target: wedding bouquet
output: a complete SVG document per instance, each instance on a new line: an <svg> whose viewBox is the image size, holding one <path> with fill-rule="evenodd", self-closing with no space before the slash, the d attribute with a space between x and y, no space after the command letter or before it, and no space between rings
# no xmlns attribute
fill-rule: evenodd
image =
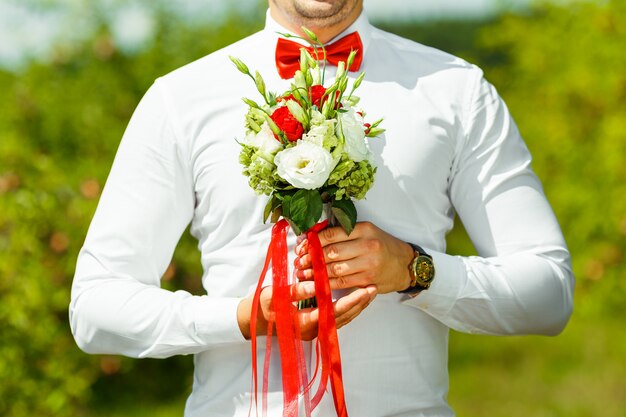
<svg viewBox="0 0 626 417"><path fill-rule="evenodd" d="M365 122L365 112L358 107L359 98L353 94L363 80L364 72L355 79L348 92L349 79L348 72L356 51L352 52L346 62L339 62L335 81L328 87L324 87L325 59L321 66L306 49L301 48L300 69L296 73L290 90L278 95L267 90L264 80L258 72L253 76L246 65L238 59L230 58L241 72L252 78L264 101L259 103L247 98L242 99L249 107L245 117L246 135L241 144L240 161L244 168L242 173L249 177L249 184L257 194L270 196L264 215L264 221L270 218L275 223L281 216L287 220L297 235L305 232L319 221L326 205L329 217L334 217L349 235L356 222L356 210L352 199L363 199L373 183L376 171L366 139L380 135L385 130L378 127L382 119L370 124ZM324 48L312 32L306 31L314 48L314 55L324 54Z"/></svg>
<svg viewBox="0 0 626 417"><path fill-rule="evenodd" d="M300 65L289 90L278 95L267 90L264 80L257 70L253 76L242 60L230 57L238 70L253 80L263 100L260 104L248 98L242 99L249 106L245 117L246 136L240 141L241 149L239 158L250 185L257 194L270 196L264 211L264 221L270 219L275 223L264 267L254 295L250 325L252 356L252 369L255 404L257 399L256 322L263 282L270 263L272 267L272 284L271 317L268 321L268 341L276 325L280 351L284 401L283 416L297 417L301 398L307 417L319 403L330 380L337 416L347 417L343 386L339 348L331 291L322 249L317 232L327 224L339 224L349 235L355 226L357 215L353 199L363 199L373 183L376 170L366 139L385 132L379 125L382 119L370 124L365 122L365 112L358 107L359 98L353 94L363 81L363 72L350 84L347 68L351 67L356 51L352 51L345 62L339 62L335 80L330 86L325 87L326 50L312 31L302 28L312 46L313 55L305 48L301 48ZM293 302L287 263L286 235L289 225L298 236L306 232L314 275L316 303L299 303L298 308L318 307L317 363L314 375L309 382L296 314L298 310ZM268 373L271 345L267 342L263 381L263 416L267 412ZM319 380L317 391L311 398L309 393L317 376ZM328 222L319 223L325 209Z"/></svg>

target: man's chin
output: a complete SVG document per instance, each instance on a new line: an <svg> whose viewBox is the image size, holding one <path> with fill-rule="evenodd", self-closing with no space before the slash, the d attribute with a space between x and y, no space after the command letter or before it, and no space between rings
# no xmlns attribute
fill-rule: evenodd
<svg viewBox="0 0 626 417"><path fill-rule="evenodd" d="M314 20L336 19L337 17L345 14L344 8L347 7L345 0L294 0L294 6L297 12L304 18Z"/></svg>

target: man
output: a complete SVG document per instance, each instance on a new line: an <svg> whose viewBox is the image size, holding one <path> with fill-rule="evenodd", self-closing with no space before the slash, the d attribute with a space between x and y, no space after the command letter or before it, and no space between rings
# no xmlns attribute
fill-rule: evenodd
<svg viewBox="0 0 626 417"><path fill-rule="evenodd" d="M364 81L357 94L368 114L385 119L386 134L370 143L378 170L374 187L357 206L360 222L349 237L336 227L320 233L333 289L348 289L336 303L347 408L352 416L453 416L447 401L447 344L449 328L465 332L497 334L558 334L571 314L573 281L568 252L553 214L530 167L529 154L502 100L477 68L457 58L376 29L368 23L361 0L270 0L266 29L157 80L140 103L126 131L78 262L70 309L72 328L79 347L90 353L115 353L138 357L165 357L178 354L196 354L194 388L186 407L186 416L247 416L251 398L249 328L251 296L265 257L270 227L260 222L265 201L254 194L241 174L235 138L242 135L245 106L239 98L255 96L253 84L243 82L227 57L235 55L263 74L269 89L282 93L291 82L280 78L274 65L278 32L300 33L300 25L310 27L327 45L356 30L362 42ZM191 221L191 233L199 239L206 297L159 289L159 282L182 232ZM445 234L451 229L455 212L460 216L481 257L458 257L445 254ZM306 240L297 245L297 298L314 296ZM280 367L275 359L270 370L269 416L281 415ZM305 339L316 337L316 311L299 313ZM271 286L262 291L261 333L267 317ZM328 394L314 415L329 416L335 412ZM422 264L435 275L420 277ZM335 69L329 66L326 79L332 79Z"/></svg>

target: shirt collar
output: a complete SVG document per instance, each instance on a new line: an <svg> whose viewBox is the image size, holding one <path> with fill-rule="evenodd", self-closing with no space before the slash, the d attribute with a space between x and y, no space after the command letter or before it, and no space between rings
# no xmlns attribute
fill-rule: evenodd
<svg viewBox="0 0 626 417"><path fill-rule="evenodd" d="M371 40L372 27L364 10L362 11L358 18L347 28L328 42L325 45L329 45L345 36L355 31L359 33L363 46L363 56L366 53ZM276 32L284 33L295 34L290 30L282 26L271 17L269 8L266 13L266 22L264 30L275 35L277 39L280 35ZM291 38L290 40L309 46L305 40L303 40L296 38Z"/></svg>

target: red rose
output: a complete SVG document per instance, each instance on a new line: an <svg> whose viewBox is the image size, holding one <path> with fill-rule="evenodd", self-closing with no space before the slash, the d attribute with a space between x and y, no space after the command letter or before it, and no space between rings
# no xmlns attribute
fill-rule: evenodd
<svg viewBox="0 0 626 417"><path fill-rule="evenodd" d="M326 91L326 88L321 85L314 85L310 88L309 92L309 96L312 104L318 107L319 108L321 108L321 102L322 98Z"/></svg>
<svg viewBox="0 0 626 417"><path fill-rule="evenodd" d="M304 129L301 123L295 119L295 118L290 112L287 106L283 106L278 108L274 111L270 117L276 124L285 134L288 140L292 142L296 141L301 138L304 132ZM274 136L278 139L276 135Z"/></svg>
<svg viewBox="0 0 626 417"><path fill-rule="evenodd" d="M309 93L309 97L311 101L312 105L317 106L321 111L322 103L322 98L326 92L326 88L321 85L315 85L310 88ZM342 107L341 103L338 100L340 95L340 91L336 91L335 98L335 104L334 108L337 109Z"/></svg>
<svg viewBox="0 0 626 417"><path fill-rule="evenodd" d="M291 100L296 100L292 93L287 96L279 97L276 98L276 101L279 102Z"/></svg>

